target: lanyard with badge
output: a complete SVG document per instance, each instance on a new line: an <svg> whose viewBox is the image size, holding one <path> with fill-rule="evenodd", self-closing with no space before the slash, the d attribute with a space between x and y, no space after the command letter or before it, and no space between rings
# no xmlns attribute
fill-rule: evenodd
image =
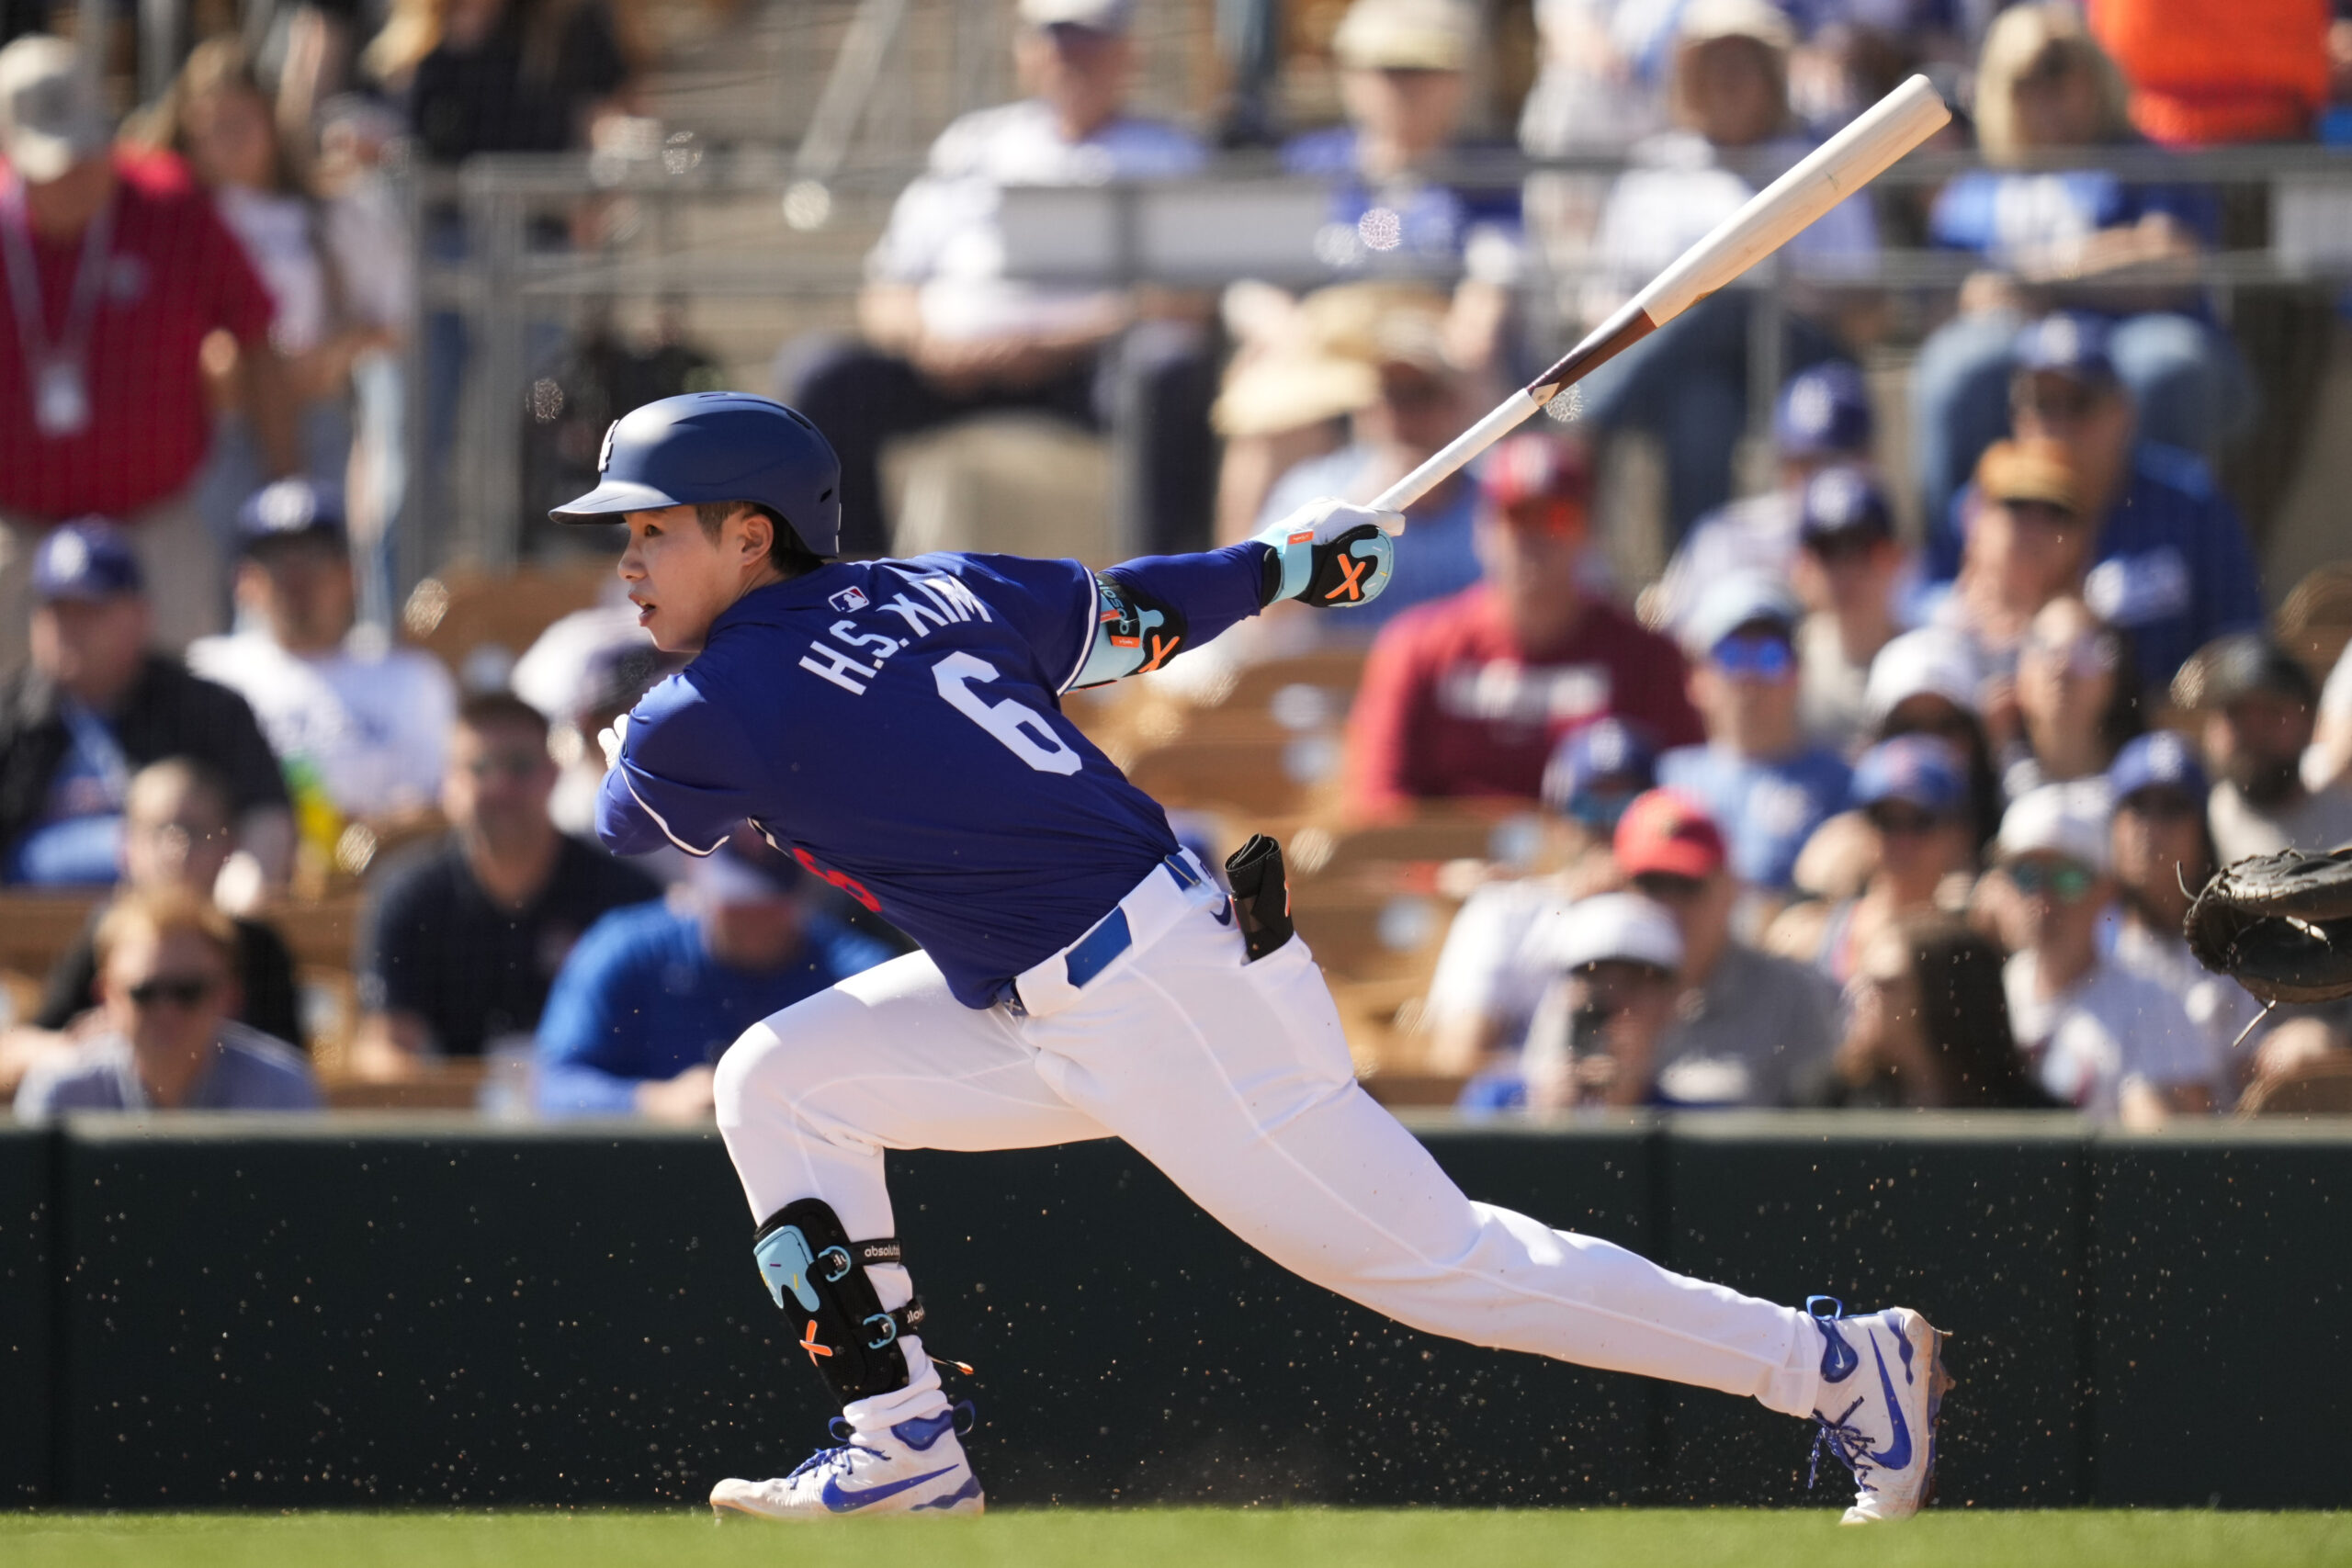
<svg viewBox="0 0 2352 1568"><path fill-rule="evenodd" d="M92 421L86 372L88 344L110 262L110 240L116 203L111 196L86 226L72 287L63 333L55 344L49 341L22 182L15 180L0 197L0 239L5 241L6 267L23 368L32 398L35 424L44 437L61 439L81 434Z"/></svg>

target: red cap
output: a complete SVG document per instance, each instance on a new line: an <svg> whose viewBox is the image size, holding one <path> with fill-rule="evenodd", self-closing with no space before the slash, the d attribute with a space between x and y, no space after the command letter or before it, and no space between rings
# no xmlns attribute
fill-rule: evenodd
<svg viewBox="0 0 2352 1568"><path fill-rule="evenodd" d="M1697 801L1677 790L1659 788L1640 795L1626 808L1614 833L1613 852L1621 870L1628 876L1658 873L1704 880L1722 869L1727 857L1724 839L1715 822Z"/></svg>
<svg viewBox="0 0 2352 1568"><path fill-rule="evenodd" d="M1489 501L1500 509L1534 500L1566 501L1581 506L1589 501L1591 482L1589 462L1581 447L1542 433L1529 433L1513 436L1498 444L1488 456L1480 482Z"/></svg>

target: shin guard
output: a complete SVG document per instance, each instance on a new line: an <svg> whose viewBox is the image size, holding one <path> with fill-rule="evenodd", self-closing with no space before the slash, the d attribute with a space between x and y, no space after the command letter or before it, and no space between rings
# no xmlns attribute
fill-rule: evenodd
<svg viewBox="0 0 2352 1568"><path fill-rule="evenodd" d="M918 1327L924 1314L918 1299L895 1311L884 1310L866 1270L870 1264L899 1264L902 1256L896 1238L853 1242L831 1208L819 1199L795 1201L770 1217L755 1233L753 1249L763 1276L780 1308L796 1314L803 1324L798 1344L843 1404L894 1392L909 1383L907 1362L897 1337Z"/></svg>

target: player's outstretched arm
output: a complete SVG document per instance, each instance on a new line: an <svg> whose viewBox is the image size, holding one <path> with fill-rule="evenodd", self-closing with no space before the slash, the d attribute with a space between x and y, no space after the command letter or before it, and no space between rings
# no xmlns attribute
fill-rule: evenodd
<svg viewBox="0 0 2352 1568"><path fill-rule="evenodd" d="M1328 498L1310 503L1252 540L1202 554L1144 558L1097 573L1092 639L1071 687L1088 688L1159 669L1178 653L1203 644L1278 599L1296 599L1326 608L1366 604L1385 588L1391 573L1394 549L1385 526L1400 517Z"/></svg>

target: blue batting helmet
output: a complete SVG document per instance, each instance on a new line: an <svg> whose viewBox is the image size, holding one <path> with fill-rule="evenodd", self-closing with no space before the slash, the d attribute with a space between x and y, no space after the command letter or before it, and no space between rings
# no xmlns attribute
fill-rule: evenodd
<svg viewBox="0 0 2352 1568"><path fill-rule="evenodd" d="M770 508L786 521L806 547L820 557L837 553L840 529L840 460L828 441L804 415L775 400L737 391L676 395L639 407L613 423L604 439L597 488L549 514L560 523L605 522L626 512L707 502L748 502Z"/></svg>

